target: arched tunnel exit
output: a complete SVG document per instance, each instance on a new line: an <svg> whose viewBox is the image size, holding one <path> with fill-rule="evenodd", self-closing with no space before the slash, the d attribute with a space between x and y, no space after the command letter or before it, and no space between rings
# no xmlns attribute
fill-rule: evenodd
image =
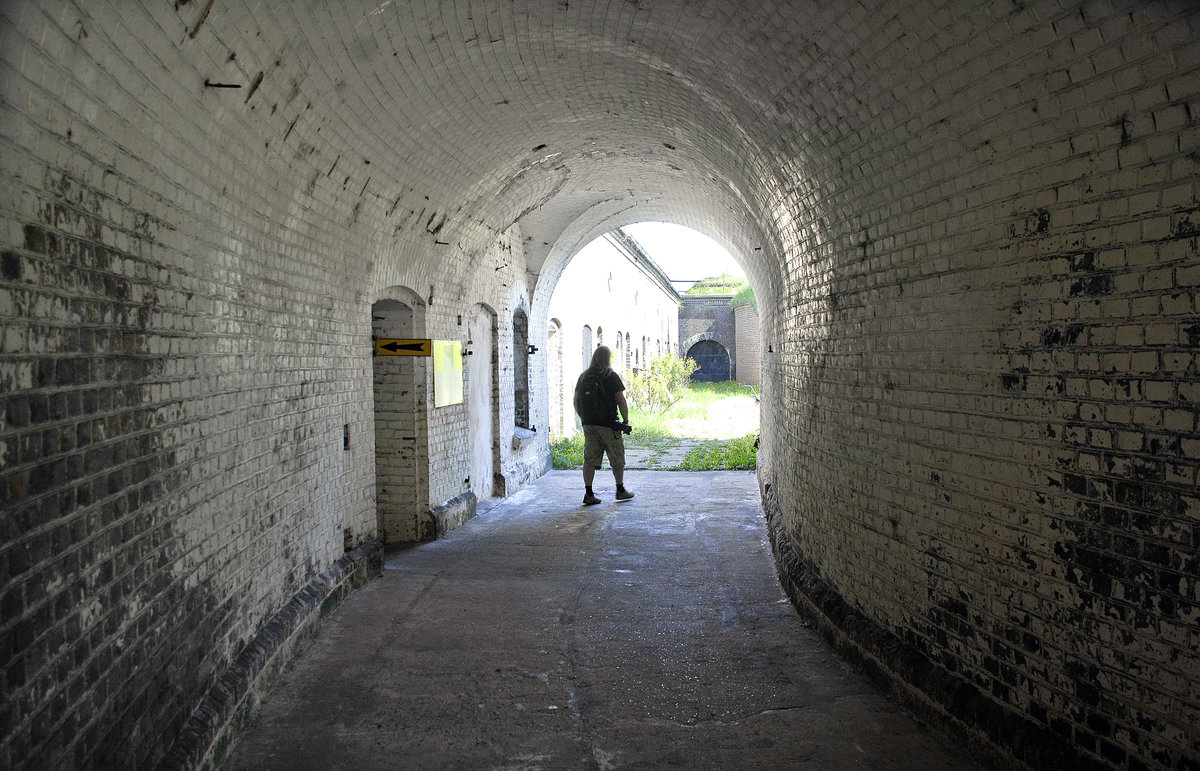
<svg viewBox="0 0 1200 771"><path fill-rule="evenodd" d="M426 340L464 344L490 308L495 367L464 367L462 401L435 404L436 371L413 379L415 487L400 485L408 522L462 522L488 491L513 498L545 477L549 420L545 340L551 292L567 261L593 238L634 221L673 221L707 233L742 258L762 315L762 446L755 485L779 581L809 623L921 713L1029 766L1185 767L1200 762L1197 738L1197 366L1196 8L1186 3L1002 3L594 2L431 0L360 4L38 2L0 5L0 115L4 192L0 197L0 485L5 509L1 591L7 706L0 758L13 767L196 767L223 751L255 691L328 609L381 569L381 427L373 337L403 328Z"/></svg>

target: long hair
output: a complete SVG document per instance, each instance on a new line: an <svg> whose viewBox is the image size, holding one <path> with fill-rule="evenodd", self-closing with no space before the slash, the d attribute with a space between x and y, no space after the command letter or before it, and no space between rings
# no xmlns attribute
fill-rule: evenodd
<svg viewBox="0 0 1200 771"><path fill-rule="evenodd" d="M606 346L602 345L596 348L591 359L589 370L600 371L611 369L611 349Z"/></svg>

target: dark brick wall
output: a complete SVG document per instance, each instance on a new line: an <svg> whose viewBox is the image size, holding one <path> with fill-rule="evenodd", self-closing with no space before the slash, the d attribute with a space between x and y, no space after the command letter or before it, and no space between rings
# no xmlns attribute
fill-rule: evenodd
<svg viewBox="0 0 1200 771"><path fill-rule="evenodd" d="M710 296L685 296L681 300L679 315L679 334L680 348L679 355L686 356L692 345L701 340L712 340L724 346L730 357L731 376L736 379L737 375L736 327L734 321L734 312L730 305L731 296L726 295Z"/></svg>

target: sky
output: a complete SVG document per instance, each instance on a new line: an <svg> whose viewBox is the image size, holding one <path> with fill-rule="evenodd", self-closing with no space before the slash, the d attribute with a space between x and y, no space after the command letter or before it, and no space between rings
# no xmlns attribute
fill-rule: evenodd
<svg viewBox="0 0 1200 771"><path fill-rule="evenodd" d="M685 291L693 281L727 273L744 277L745 273L728 251L711 239L695 230L675 224L656 222L644 222L630 225L622 228L635 239L672 282L677 291Z"/></svg>

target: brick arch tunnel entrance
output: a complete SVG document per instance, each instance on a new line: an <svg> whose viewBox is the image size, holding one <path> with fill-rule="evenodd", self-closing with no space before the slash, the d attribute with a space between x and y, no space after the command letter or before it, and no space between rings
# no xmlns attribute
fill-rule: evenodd
<svg viewBox="0 0 1200 771"><path fill-rule="evenodd" d="M698 368L692 375L692 380L696 382L723 382L731 379L731 363L728 351L718 342L711 340L703 340L692 345L686 352L686 357L691 358L696 362Z"/></svg>
<svg viewBox="0 0 1200 771"><path fill-rule="evenodd" d="M762 446L755 480L780 581L808 620L919 708L1027 765L1187 767L1199 763L1197 681L1197 314L1199 197L1195 159L1200 10L1188 2L860 3L408 0L364 5L43 1L4 4L0 19L0 125L4 125L0 206L0 483L6 532L0 549L7 706L0 762L27 768L196 766L225 744L255 689L329 608L379 569L382 541L372 327L376 301L390 298L425 316L412 334L449 352L467 341L474 307L486 304L497 316L492 488L513 497L546 476L550 409L544 392L549 298L565 264L595 237L635 221L673 221L708 234L740 258L755 292L761 325ZM477 510L469 394L487 378L448 359L423 362L425 388L466 396L419 408L427 449L413 502L416 521L461 522ZM654 338L638 334L623 349L642 359Z"/></svg>

